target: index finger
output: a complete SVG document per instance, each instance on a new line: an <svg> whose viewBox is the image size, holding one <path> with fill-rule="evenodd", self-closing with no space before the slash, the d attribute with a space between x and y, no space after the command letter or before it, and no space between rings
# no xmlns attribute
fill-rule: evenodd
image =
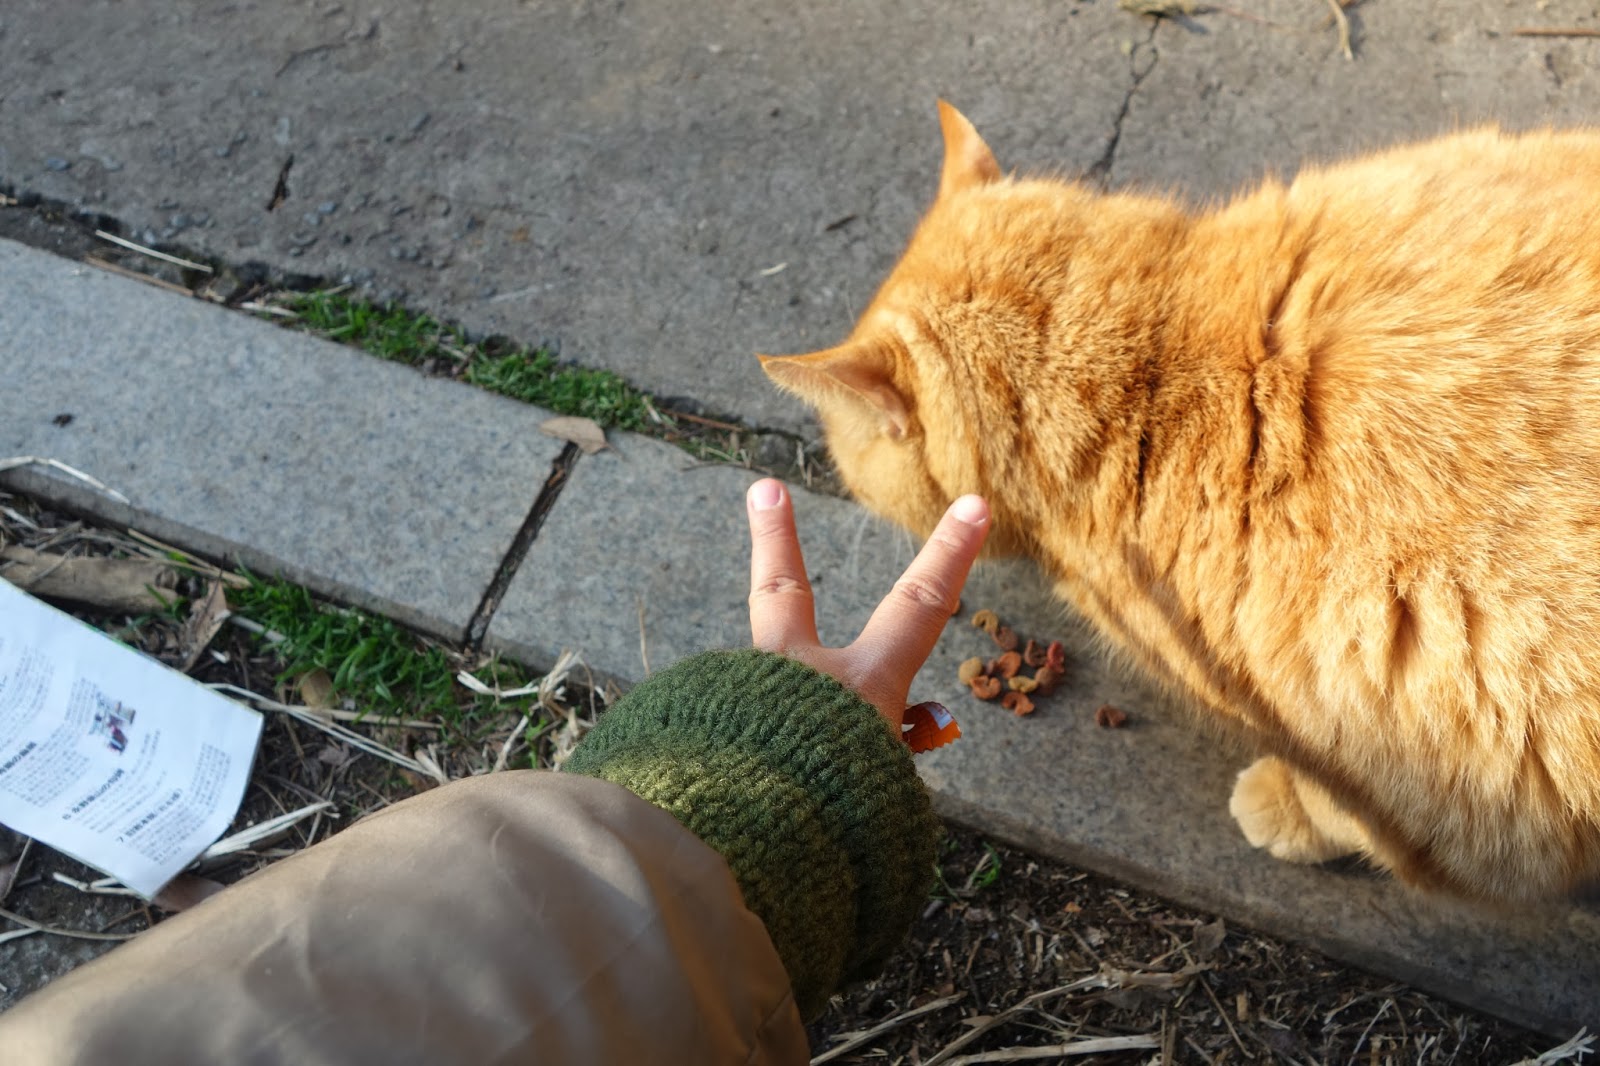
<svg viewBox="0 0 1600 1066"><path fill-rule="evenodd" d="M915 559L872 615L855 644L885 668L906 667L906 684L929 655L958 603L961 589L987 535L990 515L987 503L977 495L962 496L951 505Z"/></svg>

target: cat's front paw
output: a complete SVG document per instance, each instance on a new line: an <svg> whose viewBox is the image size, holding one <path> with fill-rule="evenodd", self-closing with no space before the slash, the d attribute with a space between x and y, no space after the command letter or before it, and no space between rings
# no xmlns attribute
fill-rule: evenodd
<svg viewBox="0 0 1600 1066"><path fill-rule="evenodd" d="M1228 807L1249 843L1282 860L1301 863L1320 863L1365 849L1366 835L1357 822L1337 806L1323 789L1295 773L1285 761L1271 756L1259 759L1239 774Z"/></svg>

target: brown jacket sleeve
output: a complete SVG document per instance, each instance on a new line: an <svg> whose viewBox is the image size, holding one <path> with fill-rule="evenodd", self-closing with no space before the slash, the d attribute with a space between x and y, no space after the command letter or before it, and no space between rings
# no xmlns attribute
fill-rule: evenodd
<svg viewBox="0 0 1600 1066"><path fill-rule="evenodd" d="M56 982L0 1017L0 1060L28 1065L117 1064L546 1063L805 1063L809 1051L783 965L760 920L747 909L725 860L667 813L614 784L577 775L519 771L462 780L386 808L332 838L249 878Z"/></svg>

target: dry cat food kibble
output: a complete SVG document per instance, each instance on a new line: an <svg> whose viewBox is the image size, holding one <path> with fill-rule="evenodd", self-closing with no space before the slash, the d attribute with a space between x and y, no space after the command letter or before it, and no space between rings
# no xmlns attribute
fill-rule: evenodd
<svg viewBox="0 0 1600 1066"><path fill-rule="evenodd" d="M1003 625L995 611L984 609L973 614L972 625L987 632L1003 652L986 663L981 657L973 657L961 662L957 679L969 686L976 699L988 701L999 698L1002 706L1020 717L1033 713L1038 708L1029 694L1047 695L1055 689L1065 671L1065 652L1061 641L1053 641L1043 647L1034 639L1027 640L1023 651L1016 650L1021 642L1014 630ZM1022 672L1025 666L1035 669L1031 676Z"/></svg>
<svg viewBox="0 0 1600 1066"><path fill-rule="evenodd" d="M1127 718L1126 713L1114 706L1107 704L1098 708L1095 715L1096 724L1102 728L1117 729L1126 724Z"/></svg>

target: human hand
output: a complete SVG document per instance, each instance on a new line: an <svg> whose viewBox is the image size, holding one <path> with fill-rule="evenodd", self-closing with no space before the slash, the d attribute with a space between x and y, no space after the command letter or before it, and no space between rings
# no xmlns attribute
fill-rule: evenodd
<svg viewBox="0 0 1600 1066"><path fill-rule="evenodd" d="M754 644L764 650L782 653L836 678L876 707L898 737L911 683L958 605L961 588L987 534L990 516L987 503L979 496L963 496L951 505L925 545L879 606L855 641L843 649L821 647L816 629L814 601L796 531L791 496L780 480L764 479L753 484L746 495L752 542L750 613Z"/></svg>

